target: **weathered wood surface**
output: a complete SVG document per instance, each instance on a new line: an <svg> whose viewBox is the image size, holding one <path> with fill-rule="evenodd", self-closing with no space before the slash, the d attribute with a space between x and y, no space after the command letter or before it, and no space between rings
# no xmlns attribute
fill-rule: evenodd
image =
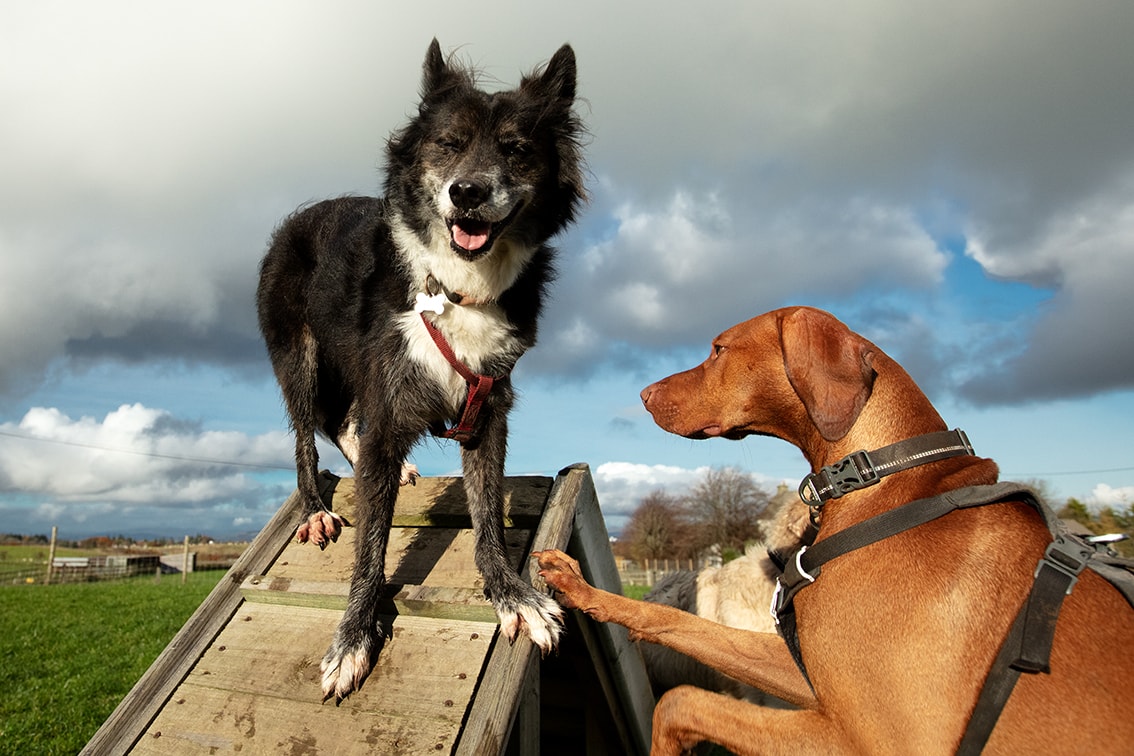
<svg viewBox="0 0 1134 756"><path fill-rule="evenodd" d="M401 490L385 569L391 583L379 606L389 637L361 689L338 705L321 702L319 664L344 608L353 564L353 527L325 550L293 542L300 516L297 496L291 497L85 748L83 753L275 753L382 754L447 753L487 755L537 753L543 729L539 653L525 635L512 644L499 636L497 617L483 596L461 478L428 478ZM588 467L579 464L563 470L557 478L511 477L506 480L507 546L513 564L526 580L533 580L532 549L566 548L583 561L594 584L620 591ZM637 721L604 725L612 740L595 754L647 753L652 700L647 684L643 702L619 701L621 695L643 695L637 681L646 679L636 647L623 647L607 630L590 626L573 630L573 657L586 664L588 654L610 654L610 660L594 659L595 670L587 678L601 681L602 691L568 691L605 700L602 717L634 717ZM353 480L324 475L324 500L349 521L355 516Z"/></svg>
<svg viewBox="0 0 1134 756"><path fill-rule="evenodd" d="M655 700L639 647L630 641L627 628L611 623L597 623L579 613L580 631L591 659L595 661L596 670L615 723L627 731L620 732L627 746L626 751L646 754L650 751L652 718ZM612 592L621 593L621 580L609 545L610 541L591 476L587 475L577 496L573 531L566 551L578 558L584 578L591 584Z"/></svg>
<svg viewBox="0 0 1134 756"><path fill-rule="evenodd" d="M360 753L399 754L450 752L496 629L494 623L441 622L413 617L392 618L393 635L384 647L366 684L340 704L319 702L319 663L340 613L327 610L245 602L135 746L133 754L216 752L355 754Z"/></svg>
<svg viewBox="0 0 1134 756"><path fill-rule="evenodd" d="M515 702L520 698L529 666L538 661L538 650L527 637L521 637L513 644L498 642L486 668L480 690L471 708L464 735L455 752L458 756L493 756L502 753L509 737L516 712ZM585 480L589 480L589 471L585 465L568 467L560 473L548 497L547 505L532 544L531 551L554 548L565 549L573 527L576 500ZM523 578L531 579L531 562L527 559L520 568Z"/></svg>
<svg viewBox="0 0 1134 756"><path fill-rule="evenodd" d="M299 495L293 494L286 501L146 672L84 748L82 754L120 754L126 752L140 735L141 731L157 714L178 685L243 601L240 588L245 576L264 573L290 539L301 519ZM328 491L333 482L330 478L322 478L321 492Z"/></svg>

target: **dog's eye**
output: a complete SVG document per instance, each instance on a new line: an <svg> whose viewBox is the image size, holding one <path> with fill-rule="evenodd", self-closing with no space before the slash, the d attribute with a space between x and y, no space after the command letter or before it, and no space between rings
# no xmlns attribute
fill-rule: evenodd
<svg viewBox="0 0 1134 756"><path fill-rule="evenodd" d="M436 140L435 144L443 150L449 152L456 152L462 149L465 140L457 136L444 136Z"/></svg>
<svg viewBox="0 0 1134 756"><path fill-rule="evenodd" d="M505 139L500 142L500 149L503 154L510 157L524 157L530 155L532 151L530 142L525 140L516 138L517 139Z"/></svg>
<svg viewBox="0 0 1134 756"><path fill-rule="evenodd" d="M712 356L714 359L718 357L722 354L726 347L720 344L713 344Z"/></svg>

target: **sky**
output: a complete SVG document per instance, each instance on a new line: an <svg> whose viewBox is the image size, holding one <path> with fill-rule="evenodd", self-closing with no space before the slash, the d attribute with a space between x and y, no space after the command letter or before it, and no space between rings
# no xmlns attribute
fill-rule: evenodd
<svg viewBox="0 0 1134 756"><path fill-rule="evenodd" d="M1058 504L1072 495L1093 507L1128 505L1134 493L1134 3L992 0L927 3L916 0L631 2L400 4L346 1L0 2L0 532L95 535L252 537L294 488L293 440L257 329L253 303L258 264L272 229L297 206L321 198L381 191L384 140L414 112L429 40L479 69L486 89L509 88L568 41L578 56L579 113L587 124L588 203L576 225L556 239L560 272L542 321L540 342L517 366L508 473L552 475L573 462L590 464L609 529L617 532L642 496L658 488L680 495L710 467L736 467L768 487L795 485L809 470L799 451L775 439L689 441L655 427L637 397L644 385L704 360L714 335L775 307L802 303L827 309L904 364L952 426L965 428L979 454L997 459L1004 478L1041 481ZM460 473L456 444L427 438L412 457L426 476ZM336 450L323 445L323 466L344 474L348 468Z"/></svg>

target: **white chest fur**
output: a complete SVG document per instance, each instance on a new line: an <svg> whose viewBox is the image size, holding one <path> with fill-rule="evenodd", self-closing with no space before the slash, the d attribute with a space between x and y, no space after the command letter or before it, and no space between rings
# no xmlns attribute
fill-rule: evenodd
<svg viewBox="0 0 1134 756"><path fill-rule="evenodd" d="M473 261L462 260L451 251L448 239L439 227L432 236L433 244L425 244L397 217L390 220L394 238L411 279L418 289L409 293L413 297L431 276L451 291L460 293L470 304L458 305L445 300L441 314L430 313L426 315L442 333L458 359L475 372L480 372L490 357L507 357L513 362L525 351L496 300L516 281L536 250L522 248L503 239L496 241L491 251ZM423 367L444 390L455 412L462 408L466 392L465 381L448 362L421 321L421 314L411 310L398 316L398 327L406 341L410 358Z"/></svg>
<svg viewBox="0 0 1134 756"><path fill-rule="evenodd" d="M463 306L447 303L441 316L431 313L426 315L443 334L457 358L474 372L483 372L483 367L491 357L506 356L513 362L523 353L523 346L515 336L502 311L496 304ZM425 370L443 389L453 412L459 411L463 405L466 393L466 382L449 363L423 324L419 312L409 311L398 316L398 326L407 344L408 356Z"/></svg>

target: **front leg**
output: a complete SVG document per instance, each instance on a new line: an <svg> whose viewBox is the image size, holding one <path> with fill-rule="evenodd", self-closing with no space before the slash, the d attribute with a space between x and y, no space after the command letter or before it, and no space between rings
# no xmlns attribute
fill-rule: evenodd
<svg viewBox="0 0 1134 756"><path fill-rule="evenodd" d="M473 525L475 542L475 561L485 583L484 594L493 605L500 620L502 634L512 643L523 629L545 655L557 646L563 627L563 612L556 602L522 579L509 561L505 545L503 503L504 464L506 452L507 426L505 413L499 410L486 418L478 445L461 447L465 489Z"/></svg>
<svg viewBox="0 0 1134 756"><path fill-rule="evenodd" d="M627 627L631 640L641 640L665 646L690 657L735 679L803 708L813 709L818 705L814 694L796 665L784 641L777 635L727 627L674 607L631 599L592 587L583 578L577 561L560 551L550 550L535 553L540 569L539 574L555 592L563 606L580 610L598 622L612 622Z"/></svg>
<svg viewBox="0 0 1134 756"><path fill-rule="evenodd" d="M400 482L402 452L367 444L363 449L357 484L357 533L355 545L355 563L346 610L321 665L323 698L341 700L359 687L371 668L371 660L383 640L377 621L377 605L385 584L384 570L389 533Z"/></svg>

